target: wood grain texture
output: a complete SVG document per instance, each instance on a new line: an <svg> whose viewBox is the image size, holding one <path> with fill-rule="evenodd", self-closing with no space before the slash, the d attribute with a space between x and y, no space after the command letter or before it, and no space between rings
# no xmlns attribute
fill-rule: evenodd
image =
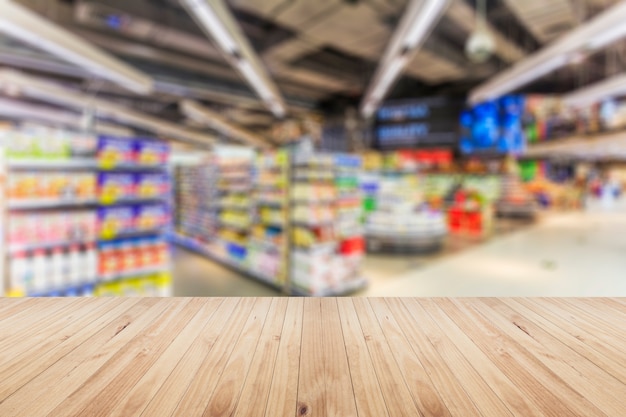
<svg viewBox="0 0 626 417"><path fill-rule="evenodd" d="M416 299L314 298L174 299L73 299L22 300L0 299L0 416L179 416L296 417L300 416L343 417L448 416L453 417L574 416L625 417L626 409L626 299Z"/></svg>

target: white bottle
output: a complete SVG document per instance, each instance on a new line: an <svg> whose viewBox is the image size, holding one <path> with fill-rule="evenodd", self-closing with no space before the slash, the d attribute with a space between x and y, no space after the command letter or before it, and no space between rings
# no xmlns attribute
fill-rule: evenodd
<svg viewBox="0 0 626 417"><path fill-rule="evenodd" d="M67 286L77 286L83 283L83 276L85 272L82 268L84 264L81 258L82 258L84 254L77 245L71 245L69 252L69 270Z"/></svg>
<svg viewBox="0 0 626 417"><path fill-rule="evenodd" d="M50 277L50 282L48 282L47 288L50 289L61 290L64 286L65 266L65 262L63 250L60 248L55 248L52 252L50 260L50 268L48 272Z"/></svg>
<svg viewBox="0 0 626 417"><path fill-rule="evenodd" d="M48 259L44 250L40 249L35 251L31 259L32 265L33 274L32 283L32 292L36 294L40 294L46 291L48 286L48 275L50 272Z"/></svg>
<svg viewBox="0 0 626 417"><path fill-rule="evenodd" d="M14 292L19 293L27 293L30 285L29 269L29 261L26 252L17 252L14 256L11 261L10 278L9 289Z"/></svg>
<svg viewBox="0 0 626 417"><path fill-rule="evenodd" d="M92 283L96 282L98 278L98 255L95 243L91 243L86 245L85 251L83 255L85 268L81 271L82 277L83 282Z"/></svg>

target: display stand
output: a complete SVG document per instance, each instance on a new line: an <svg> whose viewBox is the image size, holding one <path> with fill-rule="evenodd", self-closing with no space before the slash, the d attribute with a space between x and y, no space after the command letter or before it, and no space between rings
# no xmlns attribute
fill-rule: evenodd
<svg viewBox="0 0 626 417"><path fill-rule="evenodd" d="M105 138L52 129L14 128L10 133L8 158L9 186L5 193L9 228L3 252L8 262L7 275L9 279L7 293L13 296L169 295L171 284L169 254L163 235L168 216L163 198L171 187L169 179L160 172L168 153L162 142L132 139ZM120 159L111 142L127 150L127 159Z"/></svg>
<svg viewBox="0 0 626 417"><path fill-rule="evenodd" d="M361 159L353 155L324 154L295 151L292 160L292 184L291 190L292 208L291 214L292 230L292 248L290 270L291 293L302 295L327 296L343 295L363 289L367 284L367 280L361 276L360 266L364 255L365 244L361 222L362 214L362 196L359 189L359 176L361 168Z"/></svg>

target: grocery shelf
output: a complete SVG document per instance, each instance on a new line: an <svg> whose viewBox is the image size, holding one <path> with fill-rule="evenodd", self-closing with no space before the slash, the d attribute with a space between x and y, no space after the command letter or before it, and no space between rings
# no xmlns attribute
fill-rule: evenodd
<svg viewBox="0 0 626 417"><path fill-rule="evenodd" d="M7 206L9 210L34 210L56 208L65 208L91 206L98 205L99 203L97 199L83 199L61 200L56 199L52 200L30 199L25 200L9 200Z"/></svg>
<svg viewBox="0 0 626 417"><path fill-rule="evenodd" d="M99 276L99 282L111 282L130 278L139 277L156 274L161 272L170 271L172 267L168 264L164 265L143 268L139 269L112 274Z"/></svg>
<svg viewBox="0 0 626 417"><path fill-rule="evenodd" d="M314 221L316 222L311 221L297 220L292 220L291 224L295 226L310 227L317 227L333 225L335 224L335 220L333 219L328 219L330 220Z"/></svg>
<svg viewBox="0 0 626 417"><path fill-rule="evenodd" d="M167 167L163 165L151 165L143 164L145 165L137 164L120 164L112 166L102 166L101 164L97 164L95 168L100 171L108 172L123 171L141 172L148 171L164 171Z"/></svg>
<svg viewBox="0 0 626 417"><path fill-rule="evenodd" d="M43 250L57 248L69 247L75 245L87 245L94 244L98 241L91 239L90 240L78 241L71 241L49 242L39 243L17 244L9 244L7 250L8 254L14 254L17 252L27 251L31 251L43 249Z"/></svg>
<svg viewBox="0 0 626 417"><path fill-rule="evenodd" d="M154 197L138 197L124 198L113 201L106 201L98 200L98 203L102 206L111 206L129 204L133 204L152 203L161 202L167 199L166 197L162 196L158 196Z"/></svg>
<svg viewBox="0 0 626 417"><path fill-rule="evenodd" d="M151 229L145 230L139 230L124 232L119 233L114 236L108 237L104 237L102 236L97 240L102 241L110 241L120 239L138 238L143 237L147 237L164 234L166 232L162 226L158 228Z"/></svg>
<svg viewBox="0 0 626 417"><path fill-rule="evenodd" d="M94 170L98 168L98 161L94 158L78 158L56 159L33 158L17 159L10 159L6 162L9 169L45 169L76 170L81 169L90 170Z"/></svg>
<svg viewBox="0 0 626 417"><path fill-rule="evenodd" d="M27 297L49 297L57 293L61 293L61 294L69 292L73 290L81 290L87 287L91 287L95 288L98 282L91 281L93 282L88 282L77 284L68 285L57 288L50 288L40 292L35 292L27 293Z"/></svg>

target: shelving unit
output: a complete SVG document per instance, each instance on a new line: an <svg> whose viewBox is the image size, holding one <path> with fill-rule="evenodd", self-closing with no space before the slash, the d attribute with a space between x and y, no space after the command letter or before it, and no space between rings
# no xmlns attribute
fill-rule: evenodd
<svg viewBox="0 0 626 417"><path fill-rule="evenodd" d="M159 291L132 291L138 295L167 294L167 284L171 285L169 254L163 235L168 222L167 197L171 186L168 178L163 176L155 191L154 173L163 173L162 162L168 157L164 145L156 141L100 137L55 130L22 131L13 126L9 134L11 147L8 158L1 166L9 172L9 186L5 194L8 198L5 209L9 227L5 240L3 259L9 261L5 271L9 279L6 294L13 296L89 296L101 293L125 295L120 289L132 281L134 286L138 280L159 288ZM99 184L102 175L115 172L126 173L133 179L131 195L115 198L115 194L105 196ZM132 158L119 158L108 145L109 140L121 144L132 152ZM130 213L129 218L101 217L108 210L121 210ZM149 263L156 246L162 247L161 261L158 265ZM103 259L102 245L116 246L108 260ZM111 272L105 273L104 262L108 262ZM109 287L107 291L101 291L104 284ZM157 211L162 214L156 219Z"/></svg>
<svg viewBox="0 0 626 417"><path fill-rule="evenodd" d="M294 155L292 164L291 211L290 216L291 226L290 287L291 293L295 295L332 296L342 295L362 289L367 285L367 280L361 276L360 266L364 253L364 241L362 224L362 199L359 189L358 177L361 169L361 160L358 156L302 153Z"/></svg>
<svg viewBox="0 0 626 417"><path fill-rule="evenodd" d="M177 195L179 209L176 232L173 241L239 272L246 276L269 285L288 294L301 295L339 295L358 290L366 285L366 280L360 278L358 269L363 253L362 227L360 223L361 202L357 178L361 159L351 156L328 157L321 171L314 160L305 175L294 181L299 165L292 165L292 154L288 149L257 154L248 166L240 160L232 160L218 153L200 166L181 167L177 169L178 188ZM329 262L320 263L332 272L327 286L294 281L294 263L310 257L320 251L329 251ZM320 226L326 227L332 235L331 244L299 244L293 234L304 229L309 231ZM245 210L249 205L234 201L227 204L222 200L226 195L236 199L249 179L242 173L249 169L251 174L247 195L251 196L250 211ZM220 213L229 206L235 218L238 212L247 213L250 224L241 222L230 223ZM324 218L307 215L297 217L307 206L327 211ZM309 185L322 186L325 191L321 194L309 193ZM206 219L199 228L197 222L186 224L188 218ZM293 194L294 189L303 189L301 195ZM233 187L228 187L230 180L235 179Z"/></svg>

